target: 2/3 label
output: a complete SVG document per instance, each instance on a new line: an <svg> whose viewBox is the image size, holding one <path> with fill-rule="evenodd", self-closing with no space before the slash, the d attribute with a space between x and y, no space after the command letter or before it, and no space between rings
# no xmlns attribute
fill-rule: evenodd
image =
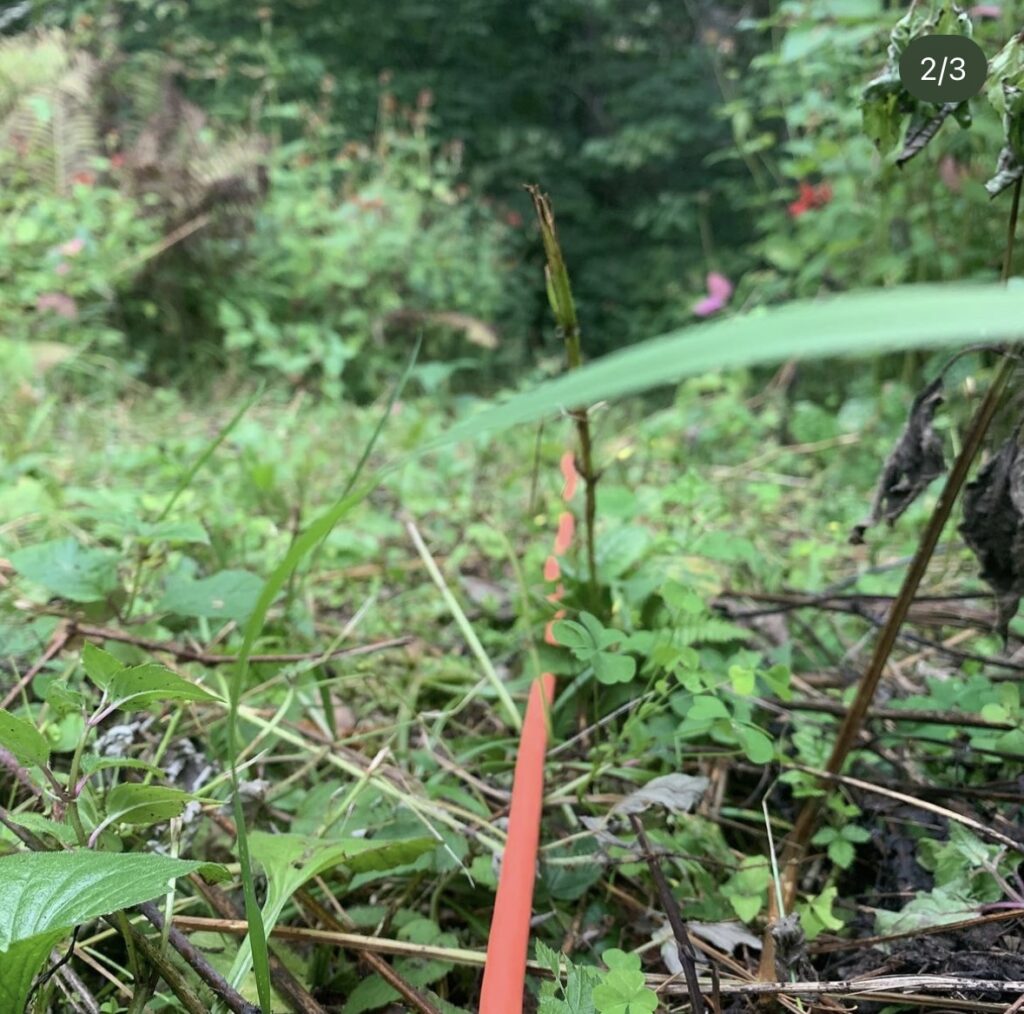
<svg viewBox="0 0 1024 1014"><path fill-rule="evenodd" d="M912 40L900 58L899 67L901 81L908 92L916 98L933 103L961 102L976 95L983 88L987 75L987 61L981 48L968 37L957 35L929 35Z"/></svg>

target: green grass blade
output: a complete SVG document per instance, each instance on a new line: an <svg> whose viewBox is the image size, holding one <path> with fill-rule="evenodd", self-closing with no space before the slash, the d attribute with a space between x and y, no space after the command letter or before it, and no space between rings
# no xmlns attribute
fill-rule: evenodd
<svg viewBox="0 0 1024 1014"><path fill-rule="evenodd" d="M369 483L358 493L351 493L414 366L421 344L421 337L415 345L406 368L387 403L384 413L362 454L341 496L330 509L314 521L292 544L281 563L266 581L244 631L242 647L229 686L228 745L233 793L233 809L236 825L238 848L252 963L260 1004L265 1012L270 1012L272 996L268 950L264 923L255 892L248 838L239 789L236 761L238 754L238 707L247 679L252 649L264 626L267 613L274 600L306 555L314 551L339 520L376 488L377 482Z"/></svg>
<svg viewBox="0 0 1024 1014"><path fill-rule="evenodd" d="M431 450L488 433L492 435L517 424L535 421L559 409L620 397L716 370L794 359L873 354L907 349L1003 340L1024 335L1024 288L998 285L914 285L896 289L847 294L819 300L800 302L682 329L611 354L571 372L539 384L457 423L416 453Z"/></svg>
<svg viewBox="0 0 1024 1014"><path fill-rule="evenodd" d="M157 522L164 520L168 515L179 498L191 483L193 479L210 458L220 445L233 430L242 418L261 396L264 386L260 384L250 398L244 402L235 414L197 458L174 490L157 519Z"/></svg>

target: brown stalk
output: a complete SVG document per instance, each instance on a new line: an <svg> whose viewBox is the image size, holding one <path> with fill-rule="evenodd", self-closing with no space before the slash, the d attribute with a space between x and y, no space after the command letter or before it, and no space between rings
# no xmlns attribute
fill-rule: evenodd
<svg viewBox="0 0 1024 1014"><path fill-rule="evenodd" d="M701 991L697 974L693 947L679 908L661 868L658 857L652 851L642 823L637 814L630 814L630 820L647 863L663 909L671 927L676 941L678 957L683 969L689 1000L693 1014L703 1014L706 1006ZM713 992L718 993L719 984L716 976L713 986Z"/></svg>

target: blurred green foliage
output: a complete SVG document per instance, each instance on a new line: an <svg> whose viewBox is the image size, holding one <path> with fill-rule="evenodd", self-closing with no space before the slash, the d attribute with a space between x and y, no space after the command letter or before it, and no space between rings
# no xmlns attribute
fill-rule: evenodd
<svg viewBox="0 0 1024 1014"><path fill-rule="evenodd" d="M359 397L375 394L420 332L434 388L467 364L487 364L473 385L521 371L554 336L542 295L540 251L523 182L538 181L552 196L590 356L690 321L710 271L719 276L712 312L837 290L908 282L995 278L1000 264L1005 215L984 191L1002 142L1000 116L983 95L972 101L969 130L950 117L930 146L903 167L877 151L862 126L862 91L884 68L894 17L879 0L635 4L624 0L459 0L396 0L378 17L365 7L312 0L246 5L205 0L85 0L67 5L36 0L4 26L5 44L44 29L30 60L0 51L20 94L0 93L1 124L15 107L51 140L56 122L81 124L40 171L24 151L0 164L6 186L0 199L13 297L5 302L17 336L73 332L76 344L126 337L121 356L158 379L195 380L212 364L267 368L296 384ZM996 54L1011 32L1010 14L993 15L976 16L972 33L987 54ZM53 285L54 250L78 235L89 241L75 263L75 289ZM68 184L74 175L49 170L88 154L93 190ZM50 292L76 300L76 317ZM15 238L36 230L38 246Z"/></svg>

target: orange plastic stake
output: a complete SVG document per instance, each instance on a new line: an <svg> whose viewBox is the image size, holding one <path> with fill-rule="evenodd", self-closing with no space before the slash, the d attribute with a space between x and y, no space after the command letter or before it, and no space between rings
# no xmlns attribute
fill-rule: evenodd
<svg viewBox="0 0 1024 1014"><path fill-rule="evenodd" d="M479 1009L480 1014L522 1014L525 972L529 940L543 792L544 761L547 743L547 712L553 699L555 679L551 673L543 673L531 686L514 774L508 833L489 936Z"/></svg>
<svg viewBox="0 0 1024 1014"><path fill-rule="evenodd" d="M515 768L509 816L509 826L489 935L479 1014L521 1014L522 1010L543 796L544 765L548 730L548 712L554 697L555 677L545 671L531 685ZM559 516L553 554L547 557L544 567L544 580L558 583L546 599L557 605L566 590L559 580L561 570L558 559L568 551L574 532L574 520L571 513L564 511ZM560 467L564 481L562 496L566 503L576 493L577 477L572 452L566 452L561 458ZM565 609L558 609L545 628L545 642L557 645L552 631L553 621L565 615Z"/></svg>

